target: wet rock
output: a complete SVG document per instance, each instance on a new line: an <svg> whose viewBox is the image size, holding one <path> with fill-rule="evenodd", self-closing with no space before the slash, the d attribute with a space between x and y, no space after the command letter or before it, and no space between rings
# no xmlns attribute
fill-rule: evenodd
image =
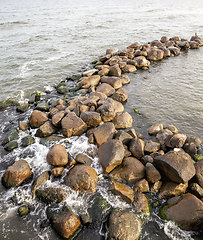
<svg viewBox="0 0 203 240"><path fill-rule="evenodd" d="M97 190L96 189L98 178L96 171L91 167L87 165L76 165L75 167L70 170L65 178L65 184L70 187L76 191L79 191L89 193L93 193Z"/></svg>
<svg viewBox="0 0 203 240"><path fill-rule="evenodd" d="M145 167L146 171L146 175L147 179L150 183L154 183L160 180L161 178L161 176L159 172L154 166L153 164L148 162Z"/></svg>
<svg viewBox="0 0 203 240"><path fill-rule="evenodd" d="M60 127L61 123L61 121L65 115L65 111L60 111L58 112L53 116L51 122L52 120L52 124L56 127Z"/></svg>
<svg viewBox="0 0 203 240"><path fill-rule="evenodd" d="M150 141L146 143L144 151L150 153L157 152L160 148L160 143L155 142L151 141Z"/></svg>
<svg viewBox="0 0 203 240"><path fill-rule="evenodd" d="M172 136L174 134L168 129L162 129L164 130L160 130L156 135L156 138L159 143L160 143L161 147L161 148L165 150L166 148L165 144L166 142L166 138L167 140L168 136Z"/></svg>
<svg viewBox="0 0 203 240"><path fill-rule="evenodd" d="M155 193L159 192L160 189L162 185L162 181L158 181L156 182L151 186L150 191L153 192L157 192Z"/></svg>
<svg viewBox="0 0 203 240"><path fill-rule="evenodd" d="M55 166L63 166L67 164L68 162L68 154L65 147L63 145L59 144L54 144L50 149L47 155L46 159L49 164Z"/></svg>
<svg viewBox="0 0 203 240"><path fill-rule="evenodd" d="M133 190L136 192L148 192L149 190L149 184L147 180L145 179L140 179L142 180L138 180L134 185Z"/></svg>
<svg viewBox="0 0 203 240"><path fill-rule="evenodd" d="M121 69L120 69L118 64L114 65L109 67L109 76L113 76L120 77L121 75Z"/></svg>
<svg viewBox="0 0 203 240"><path fill-rule="evenodd" d="M100 76L98 75L94 75L92 76L87 77L83 77L79 80L81 81L76 85L79 86L77 87L88 88L92 86L97 86L99 84L100 80Z"/></svg>
<svg viewBox="0 0 203 240"><path fill-rule="evenodd" d="M115 89L118 89L122 87L122 82L121 78L117 77L103 76L105 77L101 77L101 81L102 83L106 83L110 85Z"/></svg>
<svg viewBox="0 0 203 240"><path fill-rule="evenodd" d="M32 185L32 195L34 198L35 194L35 193L37 189L38 188L42 185L48 180L50 179L50 177L49 172L45 172L41 174L34 180L34 181Z"/></svg>
<svg viewBox="0 0 203 240"><path fill-rule="evenodd" d="M167 48L170 50L170 51L172 55L177 56L180 54L180 48L174 47L175 46L171 46Z"/></svg>
<svg viewBox="0 0 203 240"><path fill-rule="evenodd" d="M87 127L87 125L81 118L77 117L75 113L71 112L70 112L63 118L61 122L63 135L68 137L80 135L86 131Z"/></svg>
<svg viewBox="0 0 203 240"><path fill-rule="evenodd" d="M143 56L139 56L134 59L136 62L136 67L138 68L149 67L150 63L150 61L149 61Z"/></svg>
<svg viewBox="0 0 203 240"><path fill-rule="evenodd" d="M192 157L193 157L197 154L198 150L195 144L193 143L185 143L183 147L184 151L190 155Z"/></svg>
<svg viewBox="0 0 203 240"><path fill-rule="evenodd" d="M60 188L53 188L49 187L51 188L37 189L36 191L36 195L39 199L47 204L54 203L59 203L63 201L67 198L67 195L64 189Z"/></svg>
<svg viewBox="0 0 203 240"><path fill-rule="evenodd" d="M98 74L100 77L107 76L109 73L109 68L104 68L98 72Z"/></svg>
<svg viewBox="0 0 203 240"><path fill-rule="evenodd" d="M98 154L99 160L105 173L109 173L110 172L116 167L121 164L124 157L124 148L122 143L118 140L109 140L109 141L100 146L98 150Z"/></svg>
<svg viewBox="0 0 203 240"><path fill-rule="evenodd" d="M28 206L22 206L18 208L18 213L20 217L21 217L25 216L29 214L30 210Z"/></svg>
<svg viewBox="0 0 203 240"><path fill-rule="evenodd" d="M82 153L79 153L76 157L76 161L79 163L89 165L93 164L92 163L92 159L90 158L86 155Z"/></svg>
<svg viewBox="0 0 203 240"><path fill-rule="evenodd" d="M130 82L130 78L126 75L125 74L121 76L122 83L123 85L131 83Z"/></svg>
<svg viewBox="0 0 203 240"><path fill-rule="evenodd" d="M124 144L128 144L133 137L129 134L122 130L121 130L117 131L117 132L115 136L115 139L119 140Z"/></svg>
<svg viewBox="0 0 203 240"><path fill-rule="evenodd" d="M149 213L149 205L147 197L145 196L146 195L140 192L136 192L138 193L135 193L135 199L133 204L135 208L136 212L141 213Z"/></svg>
<svg viewBox="0 0 203 240"><path fill-rule="evenodd" d="M181 229L189 231L194 230L198 230L202 229L203 219L203 205L202 201L197 198L193 195L189 193L182 195L180 199L176 204L166 208L164 212L167 218L172 220L176 222Z"/></svg>
<svg viewBox="0 0 203 240"><path fill-rule="evenodd" d="M28 163L24 160L17 160L13 165L9 166L7 170L5 172L3 176L2 181L3 185L8 188L13 187L15 187L20 185L29 178L31 177L32 173Z"/></svg>
<svg viewBox="0 0 203 240"><path fill-rule="evenodd" d="M29 135L27 136L23 138L22 138L21 142L23 147L26 147L30 145L35 143L35 139L31 136Z"/></svg>
<svg viewBox="0 0 203 240"><path fill-rule="evenodd" d="M56 167L52 169L51 174L52 176L57 177L61 176L64 170L64 167Z"/></svg>
<svg viewBox="0 0 203 240"><path fill-rule="evenodd" d="M159 197L160 198L166 198L174 196L180 195L186 192L188 186L188 182L184 183L179 183L179 184L172 182L167 182L163 184L162 185L162 186L160 190Z"/></svg>
<svg viewBox="0 0 203 240"><path fill-rule="evenodd" d="M0 101L0 110L3 110L10 106L18 106L19 103L15 100L11 98L8 99L3 101Z"/></svg>
<svg viewBox="0 0 203 240"><path fill-rule="evenodd" d="M161 130L163 130L163 124L159 123L153 125L149 128L148 129L148 134L151 135L155 135Z"/></svg>
<svg viewBox="0 0 203 240"><path fill-rule="evenodd" d="M45 122L43 125L40 126L36 133L36 136L39 137L46 137L51 135L55 133L56 133L57 129L54 127L50 121Z"/></svg>
<svg viewBox="0 0 203 240"><path fill-rule="evenodd" d="M51 220L51 223L56 232L62 237L67 239L71 239L72 238L80 231L81 225L80 219L69 209L67 209L65 210L58 214L58 213L53 216Z"/></svg>
<svg viewBox="0 0 203 240"><path fill-rule="evenodd" d="M107 96L111 96L115 91L115 89L110 85L106 83L104 83L100 84L96 89L96 92L100 92L106 95Z"/></svg>
<svg viewBox="0 0 203 240"><path fill-rule="evenodd" d="M5 145L4 144L4 148L5 150L10 152L11 151L15 149L16 148L18 148L18 142L14 140L9 142Z"/></svg>
<svg viewBox="0 0 203 240"><path fill-rule="evenodd" d="M56 91L60 94L65 94L69 91L68 90L66 86L65 82L60 82L56 87Z"/></svg>
<svg viewBox="0 0 203 240"><path fill-rule="evenodd" d="M126 66L122 68L122 71L125 73L131 73L137 71L137 69L134 65L128 64Z"/></svg>
<svg viewBox="0 0 203 240"><path fill-rule="evenodd" d="M127 210L123 210L115 209L111 214L109 220L109 240L115 240L113 239L120 240L126 240L126 239L130 240L134 240L138 239L141 233L141 221L137 216L136 214Z"/></svg>
<svg viewBox="0 0 203 240"><path fill-rule="evenodd" d="M195 168L193 162L193 161L189 155L182 150L178 149L178 151L170 151L167 153L161 156L157 156L154 160L155 161L155 165L160 171L160 172L172 181L179 183L184 183L189 181L195 174Z"/></svg>
<svg viewBox="0 0 203 240"><path fill-rule="evenodd" d="M164 52L161 50L156 48L152 48L148 51L147 52L147 59L150 60L154 61L161 60L162 60L164 56Z"/></svg>
<svg viewBox="0 0 203 240"><path fill-rule="evenodd" d="M100 114L96 112L83 112L80 116L80 118L89 126L93 126L91 127L98 126L100 124L102 120Z"/></svg>
<svg viewBox="0 0 203 240"><path fill-rule="evenodd" d="M190 186L190 188L191 192L199 198L202 198L203 196L203 188L198 185L197 183L192 183Z"/></svg>
<svg viewBox="0 0 203 240"><path fill-rule="evenodd" d="M141 159L144 155L145 142L142 140L138 138L135 138L131 140L129 149L132 153L135 158Z"/></svg>
<svg viewBox="0 0 203 240"><path fill-rule="evenodd" d="M39 103L38 103L35 109L41 111L43 111L48 112L49 110L49 106L47 102L41 102Z"/></svg>
<svg viewBox="0 0 203 240"><path fill-rule="evenodd" d="M189 44L190 44L190 48L193 49L198 49L199 47L199 43L196 41L190 41Z"/></svg>
<svg viewBox="0 0 203 240"><path fill-rule="evenodd" d="M19 104L16 109L17 112L23 113L27 111L29 107L29 104L27 103L21 103L23 104Z"/></svg>
<svg viewBox="0 0 203 240"><path fill-rule="evenodd" d="M44 124L47 120L48 122L48 118L46 113L36 110L34 110L31 115L29 121L32 128L37 128Z"/></svg>
<svg viewBox="0 0 203 240"><path fill-rule="evenodd" d="M115 128L121 128L123 129L132 127L133 120L131 115L127 112L123 112L121 113L117 113L114 119L113 118L113 122L115 126Z"/></svg>
<svg viewBox="0 0 203 240"><path fill-rule="evenodd" d="M97 143L98 146L100 146L104 143L113 138L113 136L116 130L114 124L110 122L108 122L101 125L102 126L97 127L93 134Z"/></svg>
<svg viewBox="0 0 203 240"><path fill-rule="evenodd" d="M59 112L59 110L58 109L54 107L55 108L50 109L49 114L50 117L52 118L55 114Z"/></svg>
<svg viewBox="0 0 203 240"><path fill-rule="evenodd" d="M99 70L96 69L91 69L83 72L83 76L84 76L88 77L93 75L94 74Z"/></svg>
<svg viewBox="0 0 203 240"><path fill-rule="evenodd" d="M200 160L195 164L196 174L197 183L203 188L203 159Z"/></svg>
<svg viewBox="0 0 203 240"><path fill-rule="evenodd" d="M128 95L125 89L123 88L121 88L115 92L112 96L113 99L120 102L125 102L127 100L128 96Z"/></svg>
<svg viewBox="0 0 203 240"><path fill-rule="evenodd" d="M176 133L178 134L171 135L173 136L168 136L165 142L166 146L170 147L171 148L182 148L187 138L188 137L184 134Z"/></svg>
<svg viewBox="0 0 203 240"><path fill-rule="evenodd" d="M154 162L153 157L149 155L146 155L142 157L140 161L145 165L148 163L153 163Z"/></svg>
<svg viewBox="0 0 203 240"><path fill-rule="evenodd" d="M120 196L122 199L128 203L132 203L134 200L134 193L133 191L128 185L117 182L114 182L110 185L109 190L116 195Z"/></svg>
<svg viewBox="0 0 203 240"><path fill-rule="evenodd" d="M23 131L27 130L29 126L28 123L28 122L19 121L19 130Z"/></svg>
<svg viewBox="0 0 203 240"><path fill-rule="evenodd" d="M11 141L15 140L19 138L19 131L15 128L13 129L11 129L6 135L3 141L2 140L2 145L4 145Z"/></svg>
<svg viewBox="0 0 203 240"><path fill-rule="evenodd" d="M119 166L110 173L110 177L112 181L113 180L125 183L134 183L134 182L143 178L144 178L145 174L145 168L144 166L140 161L133 157L128 157L123 159L122 165Z"/></svg>

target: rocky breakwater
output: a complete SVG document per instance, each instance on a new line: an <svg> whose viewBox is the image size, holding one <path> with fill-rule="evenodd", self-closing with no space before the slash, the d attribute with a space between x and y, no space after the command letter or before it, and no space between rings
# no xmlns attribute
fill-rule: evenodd
<svg viewBox="0 0 203 240"><path fill-rule="evenodd" d="M164 126L160 123L151 126L148 130L148 138L146 139L132 127L133 119L131 115L123 109L128 96L123 85L131 83L127 73L134 72L138 69L148 69L150 62L160 60L166 57L179 55L181 50L193 49L203 45L203 40L196 35L189 41L175 37L169 39L162 37L160 41L156 40L146 44L135 43L129 46L125 50L116 52L110 49L94 63L94 68L83 72L75 87L82 95L71 98L64 96L54 101L38 102L34 110L29 117L29 122L20 122L19 129L14 129L9 132L2 143L6 150L12 151L16 146L19 130L27 132L29 128L36 128L36 137L43 138L60 134L65 138L85 134L90 144L95 144L98 148L98 158L103 170L102 175L109 180L110 186L107 190L129 204L129 209L112 209L108 202L97 192L98 174L92 166L92 158L79 152L75 159L69 154L64 146L60 144L54 144L50 149L45 160L50 166L50 172L46 172L35 178L31 185L33 196L47 204L56 204L63 203L67 196L64 186L68 186L74 190L87 194L91 194L93 199L86 215L79 216L65 205L56 210L52 209L47 213L47 217L53 227L60 236L69 239L73 237L84 240L85 232L91 232L96 239L102 239L100 233L101 225L105 222L108 227L108 239L131 240L137 239L141 233L142 225L140 218L142 214L149 215L150 211L149 206L150 201L148 193L155 193L160 201L165 198L168 205L161 206L160 215L166 219L174 221L181 228L185 230L201 230L203 225L203 177L202 173L203 161L198 153L201 142L200 138L191 137L179 132L175 125ZM3 175L2 182L5 187L14 187L24 183L32 174L28 163L24 160L19 160L7 169ZM61 177L65 171L64 184L59 188L48 188L43 186L47 180L54 177ZM56 87L58 93L63 94L68 92L67 85L63 82ZM24 139L24 146L34 143L34 139L31 135Z"/></svg>

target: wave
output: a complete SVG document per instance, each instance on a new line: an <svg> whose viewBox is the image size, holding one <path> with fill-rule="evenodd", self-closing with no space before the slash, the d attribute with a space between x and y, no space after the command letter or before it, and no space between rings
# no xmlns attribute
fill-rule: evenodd
<svg viewBox="0 0 203 240"><path fill-rule="evenodd" d="M30 24L28 22L24 21L13 21L11 22L0 22L0 26L6 26L15 25L19 25Z"/></svg>

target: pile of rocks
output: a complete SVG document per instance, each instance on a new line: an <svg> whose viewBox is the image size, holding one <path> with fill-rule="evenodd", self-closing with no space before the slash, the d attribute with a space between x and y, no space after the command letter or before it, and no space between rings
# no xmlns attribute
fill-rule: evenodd
<svg viewBox="0 0 203 240"><path fill-rule="evenodd" d="M36 137L46 137L58 133L62 133L64 137L78 136L85 133L90 143L98 145L98 158L103 169L103 173L111 182L109 189L113 194L118 195L125 201L131 204L136 213L149 213L149 203L145 192L156 192L159 199L169 199L166 206L160 211L165 218L173 220L184 230L199 230L203 225L203 204L201 200L203 196L203 159L195 162L201 141L199 138L189 137L179 132L175 126L171 125L164 127L159 123L148 128L149 140L147 140L132 127L133 119L129 113L124 111L123 103L127 100L128 96L123 86L131 81L126 73L135 72L138 68L147 69L152 61L160 60L166 57L180 55L180 50L193 49L203 45L203 40L196 35L189 41L175 37L169 39L162 37L160 41L156 40L148 44L133 43L123 51L114 52L108 48L105 55L101 56L94 68L84 72L77 84L77 88L88 89L89 95L76 97L68 102L60 99L47 106L42 105L32 112L29 119L29 124L20 122L20 130L24 130L29 126L37 129ZM92 159L80 152L74 160L62 144L54 144L48 152L46 160L52 166L51 175L55 177L60 177L65 169L70 169L64 179L64 184L77 191L88 193L96 193L98 178L97 172L91 167ZM111 212L109 219L109 233L110 239L137 239L141 231L141 222L135 213L116 209ZM60 214L52 215L51 220L52 225L61 236L67 238L74 236L85 222L83 218L79 219L71 210L66 208ZM61 202L68 196L63 188L40 188L50 177L50 173L46 172L34 179L32 186L32 194L47 203ZM31 177L32 173L28 164L25 160L18 160L6 170L2 179L4 186L9 187L18 186ZM13 150L7 147L14 141L18 134L16 129L11 137L7 136L3 143L6 149ZM24 146L34 143L30 135L24 142ZM132 226L127 228L124 226Z"/></svg>

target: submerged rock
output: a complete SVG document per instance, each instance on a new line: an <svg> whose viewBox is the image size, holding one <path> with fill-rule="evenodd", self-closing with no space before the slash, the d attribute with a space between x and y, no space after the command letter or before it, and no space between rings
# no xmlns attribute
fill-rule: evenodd
<svg viewBox="0 0 203 240"><path fill-rule="evenodd" d="M67 195L64 189L60 188L56 188L48 187L50 188L38 189L36 191L36 196L42 201L48 204L51 203L59 203L63 201L67 198Z"/></svg>
<svg viewBox="0 0 203 240"><path fill-rule="evenodd" d="M21 142L23 147L26 147L30 145L35 143L35 139L31 136L29 135L27 136L23 138L22 138Z"/></svg>
<svg viewBox="0 0 203 240"><path fill-rule="evenodd" d="M19 138L19 131L15 128L13 129L11 129L6 135L3 141L2 140L2 145L5 145L9 142L13 140L15 140Z"/></svg>
<svg viewBox="0 0 203 240"><path fill-rule="evenodd" d="M42 185L48 180L49 180L50 176L49 172L45 172L41 174L34 180L34 181L32 185L32 195L34 198L35 194L35 193L37 189L38 188Z"/></svg>

